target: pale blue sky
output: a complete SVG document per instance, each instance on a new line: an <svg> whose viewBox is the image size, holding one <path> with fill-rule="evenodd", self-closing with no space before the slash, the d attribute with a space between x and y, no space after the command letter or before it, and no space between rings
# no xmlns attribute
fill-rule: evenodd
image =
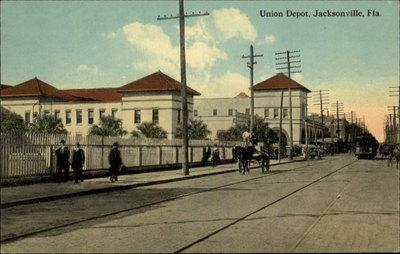
<svg viewBox="0 0 400 254"><path fill-rule="evenodd" d="M248 68L240 55L248 53L250 43L254 45L256 53L264 54L255 67L255 82L274 74L274 51L301 49L302 75L294 77L311 90L331 89L331 101L342 100L345 104L345 109L360 111L359 117L363 114L371 115L370 122L377 121L382 125L383 119L376 119L377 115L386 113L386 106L395 103L388 96L388 87L399 83L399 5L397 1L186 1L185 11L209 11L212 15L207 17L187 19L187 27L200 27L205 36L189 36L188 47L199 41L208 47L203 51L192 49L195 58L197 52L209 52L188 65L188 83L207 96L231 96L239 90L247 91ZM1 83L14 85L35 77L61 88L73 87L77 88L111 86L120 86L160 69L171 76L178 78L179 66L174 60L178 42L178 24L176 20L156 21L158 15L177 14L179 1L166 1L1 1ZM259 16L259 9L279 11L293 10L297 11L332 10L340 11L359 10L366 14L368 9L378 10L382 16L358 18L354 17L298 18L264 18ZM165 60L163 53L169 48L153 47L142 38L150 35L159 38L153 31L162 33L160 43L167 41L171 43L169 59ZM380 108L375 115L365 109L366 105L373 108ZM235 12L238 17L226 15ZM268 44L264 39L267 35L270 39ZM140 37L136 34L139 30L143 32ZM249 26L256 31L248 31ZM218 22L224 26L218 28Z"/></svg>

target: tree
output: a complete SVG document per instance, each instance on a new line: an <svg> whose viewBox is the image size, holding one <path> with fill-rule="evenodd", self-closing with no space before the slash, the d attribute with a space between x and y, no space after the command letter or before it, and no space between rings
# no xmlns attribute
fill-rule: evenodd
<svg viewBox="0 0 400 254"><path fill-rule="evenodd" d="M268 127L268 123L261 118L256 115L254 123L253 132L258 141L269 145L275 143L277 143L279 139L277 133L272 130L272 129ZM227 130L219 130L217 133L217 138L222 141L243 141L242 135L244 131L249 131L250 127L249 123L245 124L237 124L231 127Z"/></svg>
<svg viewBox="0 0 400 254"><path fill-rule="evenodd" d="M94 125L90 128L89 133L89 135L112 136L123 136L127 134L127 131L122 128L122 123L121 119L117 119L111 116L104 116L106 117L102 117L100 121L100 125Z"/></svg>
<svg viewBox="0 0 400 254"><path fill-rule="evenodd" d="M1 133L22 134L26 132L26 127L23 118L19 115L4 108L5 107L0 107L0 131Z"/></svg>
<svg viewBox="0 0 400 254"><path fill-rule="evenodd" d="M136 131L132 131L131 134L132 136L136 136L137 138L137 134L141 135L147 138L167 138L167 132L159 126L156 124L152 122L143 122L136 128L139 130L140 134Z"/></svg>
<svg viewBox="0 0 400 254"><path fill-rule="evenodd" d="M34 122L29 124L29 131L34 133L55 134L67 134L67 131L62 123L61 119L58 119L51 115L39 115L35 117L34 117L33 121Z"/></svg>
<svg viewBox="0 0 400 254"><path fill-rule="evenodd" d="M211 134L211 131L207 128L207 124L206 124L201 120L193 119L195 120L189 120L188 127L188 135L189 139L198 140L202 140L206 139L209 134ZM177 129L177 133L174 137L181 138L182 138L182 125L179 125Z"/></svg>

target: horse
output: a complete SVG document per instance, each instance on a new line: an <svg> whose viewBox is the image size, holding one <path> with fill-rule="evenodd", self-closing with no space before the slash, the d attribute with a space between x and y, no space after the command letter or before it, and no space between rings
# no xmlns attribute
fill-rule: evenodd
<svg viewBox="0 0 400 254"><path fill-rule="evenodd" d="M269 171L269 158L268 154L263 152L257 155L254 155L257 151L254 146L249 146L245 147L236 147L235 151L238 159L238 169L239 173L245 174L246 172L249 173L249 169L250 163L253 160L257 161L260 166L261 166L262 172Z"/></svg>

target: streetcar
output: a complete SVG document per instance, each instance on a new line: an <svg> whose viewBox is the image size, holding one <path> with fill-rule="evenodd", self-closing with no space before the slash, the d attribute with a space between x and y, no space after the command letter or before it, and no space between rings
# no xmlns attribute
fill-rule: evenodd
<svg viewBox="0 0 400 254"><path fill-rule="evenodd" d="M368 159L372 159L377 155L377 151L379 146L379 142L376 140L374 136L369 133L365 133L365 134L358 135L356 138L355 156L359 159L363 158Z"/></svg>

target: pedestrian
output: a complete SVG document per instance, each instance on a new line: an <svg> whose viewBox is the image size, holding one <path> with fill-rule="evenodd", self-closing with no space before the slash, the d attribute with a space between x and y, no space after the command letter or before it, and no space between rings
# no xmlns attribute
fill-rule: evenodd
<svg viewBox="0 0 400 254"><path fill-rule="evenodd" d="M111 173L110 180L111 182L115 181L113 180L118 181L118 172L123 163L122 162L120 150L118 148L119 145L118 142L114 142L113 145L109 155L110 173Z"/></svg>
<svg viewBox="0 0 400 254"><path fill-rule="evenodd" d="M56 159L56 164L57 178L58 182L66 182L68 181L69 171L70 161L69 163L70 153L69 148L65 146L65 140L61 140L60 142L61 146L55 151Z"/></svg>
<svg viewBox="0 0 400 254"><path fill-rule="evenodd" d="M215 144L214 147L214 149L212 157L212 166L214 167L219 164L220 160L219 154L219 150L217 146L217 144Z"/></svg>
<svg viewBox="0 0 400 254"><path fill-rule="evenodd" d="M211 155L211 149L209 145L207 145L207 146L203 148L203 150L202 165L204 166L208 165L208 161Z"/></svg>
<svg viewBox="0 0 400 254"><path fill-rule="evenodd" d="M78 183L79 179L82 183L83 181L83 173L82 175L83 166L85 162L85 154L83 150L83 149L80 148L80 144L81 143L77 142L75 147L72 153L72 160L71 165L73 170L75 183Z"/></svg>

